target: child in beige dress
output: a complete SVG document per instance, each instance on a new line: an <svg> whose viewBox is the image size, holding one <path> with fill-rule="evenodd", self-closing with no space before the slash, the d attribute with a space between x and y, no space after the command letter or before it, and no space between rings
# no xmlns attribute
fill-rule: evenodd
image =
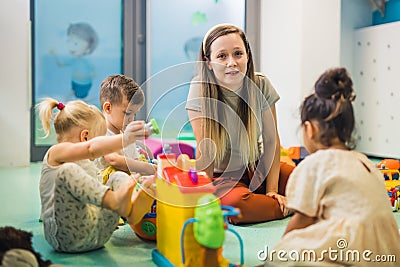
<svg viewBox="0 0 400 267"><path fill-rule="evenodd" d="M295 211L280 242L272 250L268 251L266 266L400 266L400 236L384 184L383 176L366 156L354 150L351 137L355 122L352 105L354 95L351 79L345 69L338 68L326 71L315 83L315 92L305 99L301 108L301 116L304 145L311 154L296 167L291 175L286 188L287 206Z"/></svg>

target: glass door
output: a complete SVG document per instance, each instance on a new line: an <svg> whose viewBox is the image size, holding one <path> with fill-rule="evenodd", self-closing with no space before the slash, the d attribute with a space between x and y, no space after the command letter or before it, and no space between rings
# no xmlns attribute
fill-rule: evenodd
<svg viewBox="0 0 400 267"><path fill-rule="evenodd" d="M63 103L77 99L99 106L99 93L101 81L109 74L122 73L123 39L123 1L97 0L63 0L59 1L47 0L31 0L32 39L32 115L31 161L37 161L42 160L45 152L49 146L55 143L55 136L54 132L47 138L43 138L43 133L39 119L34 109L36 104L44 97L51 97Z"/></svg>
<svg viewBox="0 0 400 267"><path fill-rule="evenodd" d="M192 137L192 132L185 108L185 104L191 79L195 73L195 67L203 37L210 27L220 23L231 23L245 29L246 0L240 0L167 0L149 0L147 4L147 80L143 87L146 91L146 101L148 118L155 118L162 130L162 138L173 138Z"/></svg>

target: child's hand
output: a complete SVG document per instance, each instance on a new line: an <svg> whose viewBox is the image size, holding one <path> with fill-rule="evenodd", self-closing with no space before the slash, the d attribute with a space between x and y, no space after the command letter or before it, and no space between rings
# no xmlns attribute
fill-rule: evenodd
<svg viewBox="0 0 400 267"><path fill-rule="evenodd" d="M146 187L148 187L154 183L155 181L155 176L153 175L149 175L145 176L140 176L139 178L139 182Z"/></svg>
<svg viewBox="0 0 400 267"><path fill-rule="evenodd" d="M137 140L143 139L145 138L144 121L131 121L127 126L123 134L123 146L126 146L133 143Z"/></svg>
<svg viewBox="0 0 400 267"><path fill-rule="evenodd" d="M131 174L132 177L137 184L137 190L143 190L147 192L151 197L155 198L156 193L155 188L155 175L151 175L143 176L141 174L137 173L135 173Z"/></svg>

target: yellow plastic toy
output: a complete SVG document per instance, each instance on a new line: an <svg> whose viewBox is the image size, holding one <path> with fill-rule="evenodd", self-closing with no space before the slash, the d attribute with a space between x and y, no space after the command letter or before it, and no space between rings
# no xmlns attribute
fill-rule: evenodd
<svg viewBox="0 0 400 267"><path fill-rule="evenodd" d="M239 214L238 210L228 207L221 207L218 199L213 194L216 189L205 172L198 172L195 168L195 160L190 159L187 155L180 155L177 159L175 154L159 154L157 158L158 164L156 184L157 196L157 249L153 250L152 255L153 262L160 267L182 267L186 266L201 267L218 266L222 267L235 266L244 266L243 253L243 244L239 235L224 222L222 217L224 208L230 211L224 216L234 216ZM241 247L241 265L234 265L222 256L222 243L224 239L224 232L226 228L238 236ZM219 237L207 234L208 228Z"/></svg>
<svg viewBox="0 0 400 267"><path fill-rule="evenodd" d="M290 151L289 150L282 147L281 146L280 155L280 161L283 162L284 162L292 166L296 166L290 155Z"/></svg>
<svg viewBox="0 0 400 267"><path fill-rule="evenodd" d="M281 146L280 152L281 162L284 162L294 167L298 165L305 157L309 155L309 154L305 147L301 146L294 146L287 148L285 148Z"/></svg>
<svg viewBox="0 0 400 267"><path fill-rule="evenodd" d="M400 191L400 161L396 159L383 159L376 165L379 169L382 174L383 174L385 181L385 183L387 190L392 190L390 189L395 188Z"/></svg>

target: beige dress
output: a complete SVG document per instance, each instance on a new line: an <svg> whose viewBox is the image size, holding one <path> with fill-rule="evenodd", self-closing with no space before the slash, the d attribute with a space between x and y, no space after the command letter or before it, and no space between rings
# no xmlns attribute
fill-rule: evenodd
<svg viewBox="0 0 400 267"><path fill-rule="evenodd" d="M306 228L291 231L285 235L273 250L278 251L283 250L279 260L276 254L267 259L267 266L283 265L288 266L400 266L400 237L398 227L394 218L382 175L368 158L359 152L334 149L328 149L318 151L305 158L295 169L289 179L286 190L287 200L287 206L306 215L317 218L318 222Z"/></svg>

